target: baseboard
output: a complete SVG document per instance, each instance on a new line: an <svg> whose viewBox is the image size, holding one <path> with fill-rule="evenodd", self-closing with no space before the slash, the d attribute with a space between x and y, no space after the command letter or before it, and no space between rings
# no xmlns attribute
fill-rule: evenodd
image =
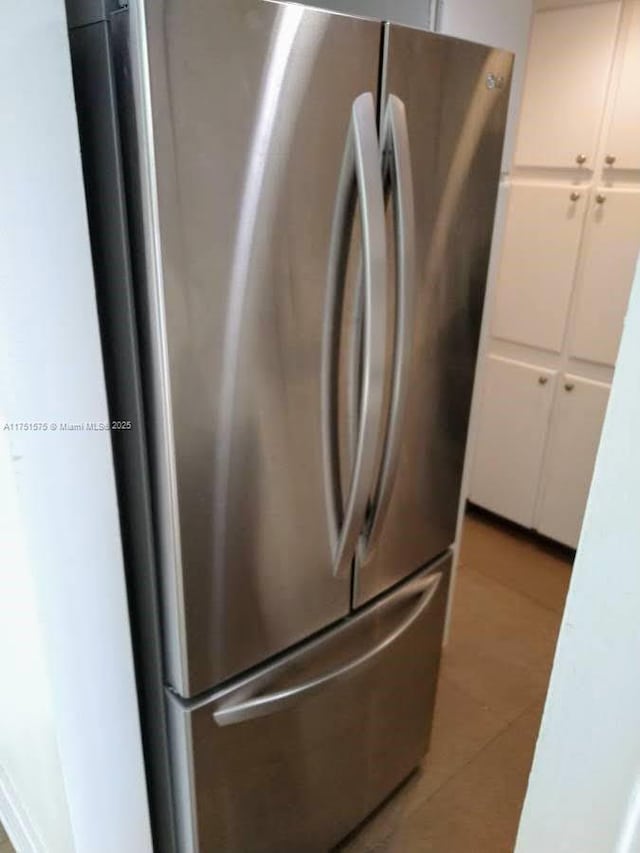
<svg viewBox="0 0 640 853"><path fill-rule="evenodd" d="M45 847L38 833L31 823L28 816L6 771L0 765L0 819L9 838L17 853L46 853Z"/></svg>

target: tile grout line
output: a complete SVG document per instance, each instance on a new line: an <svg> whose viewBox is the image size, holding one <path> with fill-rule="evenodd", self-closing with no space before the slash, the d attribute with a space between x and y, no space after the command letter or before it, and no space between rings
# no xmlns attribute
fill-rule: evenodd
<svg viewBox="0 0 640 853"><path fill-rule="evenodd" d="M457 769L443 780L441 784L428 795L407 812L407 815L413 814L416 809L426 804L450 782L462 772L499 738L503 735L536 705L539 700L532 700L528 705L485 743Z"/></svg>
<svg viewBox="0 0 640 853"><path fill-rule="evenodd" d="M482 577L495 583L505 589L522 597L528 601L538 606L548 612L554 613L561 621L566 601L566 594L562 609L558 611L552 607L550 607L527 593L513 587L487 574L480 569L475 568L470 565L466 565L466 571L470 570L482 575Z"/></svg>

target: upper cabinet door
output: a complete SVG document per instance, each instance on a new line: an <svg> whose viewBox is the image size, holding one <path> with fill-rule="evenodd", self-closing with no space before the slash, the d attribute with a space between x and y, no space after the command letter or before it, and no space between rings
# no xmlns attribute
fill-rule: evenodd
<svg viewBox="0 0 640 853"><path fill-rule="evenodd" d="M616 1L537 12L534 19L515 157L515 166L565 168L580 165L593 170L597 140L611 68L620 4Z"/></svg>
<svg viewBox="0 0 640 853"><path fill-rule="evenodd" d="M559 387L553 414L545 466L542 478L542 488L536 528L539 532L573 548L577 547L609 395L610 385L583 379L567 374Z"/></svg>
<svg viewBox="0 0 640 853"><path fill-rule="evenodd" d="M478 426L473 453L473 464L469 498L475 503L526 527L533 527L535 506L553 396L555 372L501 357L489 356L486 364Z"/></svg>
<svg viewBox="0 0 640 853"><path fill-rule="evenodd" d="M570 351L574 357L611 366L615 364L640 245L640 191L601 189L591 199L584 244L584 250Z"/></svg>
<svg viewBox="0 0 640 853"><path fill-rule="evenodd" d="M357 561L356 604L362 603L428 562L454 543L469 417L507 111L512 56L506 52L398 26L387 26L382 111L392 97L402 102L407 125L409 169L402 179L412 183L415 214L415 249L404 268L414 267L415 273L402 282L400 276L389 276L404 311L396 320L405 394L402 407L393 407L385 455L395 461L386 513L378 517L376 508L385 504L377 493L373 499L371 546L366 540ZM396 255L408 244L399 228ZM405 149L399 132L396 145L399 152ZM490 73L503 84L491 85Z"/></svg>
<svg viewBox="0 0 640 853"><path fill-rule="evenodd" d="M568 186L550 186L526 184L511 184L498 278L492 333L496 337L556 352L561 351L573 283L587 196Z"/></svg>
<svg viewBox="0 0 640 853"><path fill-rule="evenodd" d="M639 93L640 79L640 0L632 0L629 10L629 28L627 32L622 69L615 96L613 113L607 141L607 149L605 157L605 165L617 169L640 169L640 97Z"/></svg>
<svg viewBox="0 0 640 853"><path fill-rule="evenodd" d="M239 0L186 2L148 4L150 95L153 116L162 274L148 300L160 373L155 377L157 398L172 401L155 421L164 445L157 465L168 495L160 494L165 610L170 640L168 678L183 695L194 695L252 666L348 614L352 579L333 577L334 548L328 515L323 446L323 331L328 298L327 281L339 181L355 98L371 93L370 143L377 153L375 118L381 25L286 4Z"/></svg>

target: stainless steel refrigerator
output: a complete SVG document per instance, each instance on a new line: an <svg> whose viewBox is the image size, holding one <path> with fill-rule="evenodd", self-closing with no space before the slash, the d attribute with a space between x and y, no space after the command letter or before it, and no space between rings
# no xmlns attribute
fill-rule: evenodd
<svg viewBox="0 0 640 853"><path fill-rule="evenodd" d="M113 433L150 790L158 848L185 851L323 851L338 843L418 765L427 750L435 694L503 137L512 57L504 52L391 24L259 0L170 0L131 4L105 0L68 0L71 47L111 415L127 427Z"/></svg>

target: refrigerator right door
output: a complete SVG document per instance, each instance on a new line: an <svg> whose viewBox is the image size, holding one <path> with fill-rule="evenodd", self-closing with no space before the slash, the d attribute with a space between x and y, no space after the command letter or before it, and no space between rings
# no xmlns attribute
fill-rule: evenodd
<svg viewBox="0 0 640 853"><path fill-rule="evenodd" d="M368 533L360 542L354 589L354 606L360 606L443 553L454 542L473 385L491 244L512 65L511 53L399 26L386 25L380 123L389 167L387 221L391 251L390 288L395 294L393 314L395 381L390 397L386 445L381 466L382 475L371 503Z"/></svg>

